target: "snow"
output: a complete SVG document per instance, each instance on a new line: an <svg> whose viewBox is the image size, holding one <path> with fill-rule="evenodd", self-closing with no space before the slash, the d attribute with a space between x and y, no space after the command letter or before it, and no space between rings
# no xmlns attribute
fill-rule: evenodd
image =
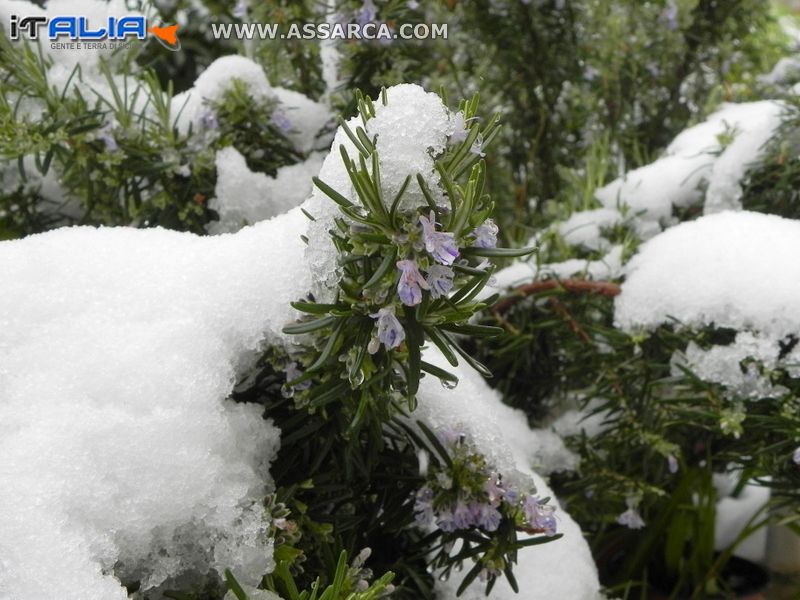
<svg viewBox="0 0 800 600"><path fill-rule="evenodd" d="M286 212L290 209L300 205L312 191L312 177L317 174L322 163L322 154L314 153L305 161L278 169L276 177L271 177L263 173L250 171L244 158L234 147L227 147L217 152L216 158L217 180L215 190L215 197L210 200L209 207L218 212L220 219L209 224L208 229L210 233L232 232L240 229L243 225L256 223Z"/></svg>
<svg viewBox="0 0 800 600"><path fill-rule="evenodd" d="M609 412L597 409L605 402L601 399L592 398L583 408L572 408L565 411L560 415L556 419L551 425L552 430L562 438L584 434L588 437L594 437L608 429L607 421L610 417Z"/></svg>
<svg viewBox="0 0 800 600"><path fill-rule="evenodd" d="M741 208L742 182L748 167L762 157L764 147L782 121L786 109L783 103L776 101L759 101L739 104L724 104L703 122L684 131L673 140L662 157L650 164L629 172L624 176L597 190L596 197L606 209L621 209L626 207L643 222L659 223L663 227L671 224L673 207L683 208L698 204L705 198L705 213ZM722 138L731 134L734 138L725 145ZM644 229L640 234L651 230Z"/></svg>
<svg viewBox="0 0 800 600"><path fill-rule="evenodd" d="M307 271L286 267L302 263L303 245L298 236L308 221L298 210L230 236L204 237L161 230L70 228L0 244L0 399L0 557L0 597L28 600L50 597L81 600L127 598L116 577L144 577L144 588L155 587L185 571L231 568L243 582L254 584L271 565L271 541L264 537L265 517L257 503L272 485L266 468L277 449L278 433L257 407L227 403L237 371L264 341L281 343L280 326L296 317L288 302L310 287Z"/></svg>
<svg viewBox="0 0 800 600"><path fill-rule="evenodd" d="M684 352L673 357L673 365L687 368L704 381L723 384L738 397L754 400L766 397L772 397L786 391L784 387L772 385L768 377L759 373L759 366L750 362L743 371L743 361L748 358L756 360L768 370L773 370L780 366L787 367L787 363L796 362L798 356L793 352L780 360L781 347L774 338L745 331L738 333L734 342L728 345L718 345L704 350L691 341ZM674 374L679 375L679 371L674 369Z"/></svg>
<svg viewBox="0 0 800 600"><path fill-rule="evenodd" d="M690 156L666 156L650 164L631 171L623 178L618 179L596 191L596 196L607 210L625 206L634 214L644 220L663 222L671 218L673 206L690 206L702 200L703 194L698 188L711 169L712 157L701 154Z"/></svg>
<svg viewBox="0 0 800 600"><path fill-rule="evenodd" d="M743 193L741 183L748 167L754 164L762 157L766 144L773 136L785 117L786 108L781 102L764 101L751 104L737 125L738 132L733 141L728 144L713 166L706 192L704 208L706 214L732 209L742 209L741 200Z"/></svg>
<svg viewBox="0 0 800 600"><path fill-rule="evenodd" d="M796 56L787 56L780 59L769 73L759 76L758 80L762 83L770 85L782 85L795 82L800 78L800 59Z"/></svg>
<svg viewBox="0 0 800 600"><path fill-rule="evenodd" d="M722 551L729 547L747 526L749 521L759 512L770 499L770 488L752 483L744 486L738 497L728 496L720 499L717 504L717 509L715 531L715 549ZM767 538L767 528L762 527L744 539L742 543L738 545L734 554L756 563L764 563ZM764 518L763 514L758 518Z"/></svg>
<svg viewBox="0 0 800 600"><path fill-rule="evenodd" d="M419 173L423 176L432 192L443 200L439 183L439 178L434 169L434 158L445 150L448 136L453 130L448 109L437 94L424 91L419 85L403 84L387 89L387 105L383 106L380 100L376 101L376 116L368 121L367 133L370 138L377 136L376 146L379 156L385 203L389 206L407 177L412 175L412 181L399 205L401 209L413 209L426 204L423 194L413 178Z"/></svg>
<svg viewBox="0 0 800 600"><path fill-rule="evenodd" d="M740 211L711 215L673 227L643 245L626 267L627 278L616 301L615 318L617 325L625 329L652 328L675 319L684 326L697 327L712 324L737 330L750 329L780 339L791 333L800 331L800 313L795 309L800 293L800 264L793 258L800 253L800 222L771 215Z"/></svg>
<svg viewBox="0 0 800 600"><path fill-rule="evenodd" d="M271 90L279 102L281 107L291 124L291 129L287 132L287 136L301 152L307 153L314 149L318 133L333 118L328 109L323 105L310 99L304 95L298 92L279 87L275 87Z"/></svg>
<svg viewBox="0 0 800 600"><path fill-rule="evenodd" d="M598 250L608 245L607 241L602 238L603 230L610 229L624 221L623 215L617 209L603 208L576 212L567 220L559 224L557 228L566 243L572 246L580 246L590 250Z"/></svg>
<svg viewBox="0 0 800 600"><path fill-rule="evenodd" d="M457 427L469 435L476 445L505 476L517 472L532 479L541 497L554 496L546 483L532 468L543 456L563 447L559 439L554 446L553 434L529 429L524 413L503 404L498 393L490 388L482 377L467 365L452 368L435 348L426 350L424 359L455 374L460 379L456 389L447 389L432 377L424 377L420 384L419 406L411 419L421 420L432 429ZM514 572L526 600L569 598L588 600L600 597L597 572L587 544L578 526L566 511L560 508L556 512L559 530L565 536L551 543L521 551ZM442 600L455 600L455 593L462 580L456 572L447 582L437 582L438 597ZM501 579L490 596L491 600L509 600L521 598ZM485 599L483 586L478 580L460 597L467 600Z"/></svg>
<svg viewBox="0 0 800 600"><path fill-rule="evenodd" d="M0 343L1 435L4 461L0 471L0 542L6 570L0 573L0 594L13 589L20 599L46 597L58 592L60 598L103 599L126 597L116 578L105 572L118 564L117 576L147 574L153 586L192 567L232 567L239 578L251 583L270 566L267 543L260 550L261 563L248 553L260 531L258 516L248 507L270 486L265 461L276 452L276 432L254 407L226 404L236 372L262 342L285 343L278 329L296 315L287 303L310 287L299 236L308 223L298 210L232 234L206 238L161 230L70 228L0 245L1 321L5 335ZM530 467L553 453L553 440L530 431L521 412L506 407L475 371L460 366L458 389L447 390L431 377L423 379L418 414L432 426L457 420L469 428L481 447L500 466L532 475L542 496L552 493ZM520 585L562 597L592 598L598 588L596 572L581 531L564 511L558 512L565 537L548 546L520 553ZM214 545L212 559L202 551L204 540ZM442 358L429 350L425 359L441 364ZM500 583L493 598L510 597ZM442 584L442 598L452 598L449 584Z"/></svg>

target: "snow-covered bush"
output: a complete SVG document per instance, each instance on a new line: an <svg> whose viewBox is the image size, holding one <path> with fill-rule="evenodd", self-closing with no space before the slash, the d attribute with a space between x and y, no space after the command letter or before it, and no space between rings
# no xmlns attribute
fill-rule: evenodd
<svg viewBox="0 0 800 600"><path fill-rule="evenodd" d="M21 597L125 598L124 584L147 597L172 590L211 593L226 581L232 593L256 587L290 597L294 586L311 588L317 578L341 586L327 558L373 547L370 569L394 572L395 594L416 597L440 586L442 597L453 597L427 568L460 583L455 567L471 565L461 590L485 580L501 599L519 587L512 568L520 560L536 598L574 592L586 598L597 593L596 573L579 531L529 466L539 440L485 385L472 367L481 368L451 336L495 333L466 321L485 304L474 299L493 270L481 257L525 254L495 248L497 232L489 219L492 205L482 186L485 164L472 148L479 133L490 139L494 122L484 127L472 120L477 102L463 104L459 115L417 86L399 86L374 101L362 99L360 116L341 126L321 172L317 194L299 208L232 235L206 238L160 230L71 228L4 244L2 251L4 337L2 345L4 453L13 459L4 467L3 558L0 591ZM367 599L385 591L391 576L380 577L371 591L360 566L346 579ZM339 257L334 278L319 278L325 252ZM394 136L399 121L421 135ZM288 327L298 309L314 316ZM329 294L331 303L315 303L307 293ZM456 353L470 365L453 368ZM557 549L526 548L546 541ZM470 410L454 401L463 393Z"/></svg>
<svg viewBox="0 0 800 600"><path fill-rule="evenodd" d="M271 86L262 67L245 57L230 56L219 58L200 75L192 88L172 96L172 83L162 84L152 69L137 66L135 50L127 54L87 50L78 54L9 40L4 35L0 67L4 80L0 120L4 132L0 156L0 235L6 238L38 232L69 223L166 227L198 233L229 231L282 212L300 203L311 190L310 180L322 160L317 153L317 136L331 118L326 107L290 90ZM53 9L73 11L89 7L89 14L128 14L124 3L87 2L56 2ZM10 2L0 13L6 22L10 14L45 14L42 10L24 2ZM248 179L248 193L242 194L237 180Z"/></svg>
<svg viewBox="0 0 800 600"><path fill-rule="evenodd" d="M0 28L12 14L85 14L95 20L134 11L177 26L182 49L171 53L149 40L115 52L59 50L47 44L0 38L0 235L0 309L0 598L338 600L496 598L596 600L601 580L610 596L660 592L704 598L727 592L730 555L764 558L764 523L797 525L800 446L796 245L797 28L766 9L767 0L620 0L425 2L353 0L204 1L0 0ZM210 24L295 24L448 23L447 40L213 40ZM447 96L473 99L450 105Z"/></svg>

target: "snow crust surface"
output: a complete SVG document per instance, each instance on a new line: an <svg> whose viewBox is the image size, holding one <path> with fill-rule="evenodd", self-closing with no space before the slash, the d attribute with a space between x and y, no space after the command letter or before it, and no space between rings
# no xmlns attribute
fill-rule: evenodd
<svg viewBox="0 0 800 600"><path fill-rule="evenodd" d="M800 222L771 215L741 211L711 215L673 227L645 244L626 266L627 278L616 301L615 321L623 329L652 328L674 319L686 326L714 325L738 330L753 329L778 338L800 330L800 315L796 308L800 290L800 265L794 258L800 251Z"/></svg>
<svg viewBox="0 0 800 600"><path fill-rule="evenodd" d="M295 315L287 303L309 285L307 271L285 268L301 264L303 247L298 235L307 219L298 211L233 235L208 238L161 230L71 228L0 244L0 434L0 557L0 597L18 600L62 599L103 600L127 597L117 578L142 579L144 590L186 572L230 568L245 582L254 583L272 566L271 542L264 533L269 517L258 504L272 485L267 468L278 447L279 433L256 407L226 402L238 368L263 341L280 342L277 331Z"/></svg>
<svg viewBox="0 0 800 600"><path fill-rule="evenodd" d="M643 221L659 223L663 226L670 224L673 207L684 208L705 201L705 211L709 213L741 207L741 183L748 167L761 157L765 145L780 124L786 107L778 101L759 101L750 103L724 104L705 121L684 131L673 140L661 158L650 164L629 172L624 176L597 190L596 197L606 209L626 207Z"/></svg>
<svg viewBox="0 0 800 600"><path fill-rule="evenodd" d="M322 153L313 153L306 161L280 168L274 178L264 173L254 172L249 169L243 156L233 147L227 147L217 152L216 158L217 178L214 197L209 203L210 208L218 212L220 219L209 224L208 229L210 233L234 232L247 224L252 224L286 212L290 209L300 205L312 191L312 177L318 173L322 163Z"/></svg>

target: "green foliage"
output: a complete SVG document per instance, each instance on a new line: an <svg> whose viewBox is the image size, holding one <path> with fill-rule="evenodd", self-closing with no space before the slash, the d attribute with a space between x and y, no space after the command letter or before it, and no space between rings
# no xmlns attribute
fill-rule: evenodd
<svg viewBox="0 0 800 600"><path fill-rule="evenodd" d="M114 75L112 63L100 63L111 94L87 93L86 88L70 85L80 77L80 64L63 90L48 84L48 60L29 45L13 45L4 37L0 72L5 74L4 94L0 100L0 155L4 192L0 197L0 236L8 238L35 233L63 224L154 226L205 233L205 226L218 217L207 205L216 185L215 151L232 145L243 154L252 169L274 175L279 167L298 162L304 158L271 119L275 108L272 101L254 101L244 82L235 81L219 100L207 106L214 125L184 132L176 127L177 116L171 106L172 86L163 89L151 71ZM64 194L56 199L43 190L55 181Z"/></svg>
<svg viewBox="0 0 800 600"><path fill-rule="evenodd" d="M421 350L426 341L439 348L455 367L459 357L488 375L487 370L461 348L455 336L491 336L499 329L466 324L470 318L488 304L475 299L493 271L478 264L486 256L514 256L529 253L530 249L510 250L476 246L473 231L487 221L493 205L484 190L485 164L471 148L480 135L486 145L494 138L495 121L483 127L471 119L478 107L477 97L461 106L471 126L464 139L436 158L437 171L445 182L449 208L435 203L423 178L409 179L395 198L385 197L375 145L360 125L354 131L342 124L360 156L352 158L344 149L341 156L359 199L355 203L318 179L315 184L339 205L342 214L331 232L343 271L334 304L320 304L311 299L293 304L308 317L284 329L288 333L305 336L302 349L287 357L269 352L247 387L240 390L237 399L262 402L283 433L281 451L271 470L277 486L276 505L287 508L298 537L277 547L276 553L289 551L293 557L287 568L305 585L310 585L309 574L324 572L334 555L372 547L374 568L396 573L394 598L432 598L431 563L446 575L466 561L474 562L461 589L480 575L491 589L497 576L505 576L516 587L512 569L519 551L526 546L553 540L554 536L518 540L518 531L531 530L522 508L523 493L517 503L503 504L498 526L426 531L415 528L415 497L426 481L419 471L418 452L425 452L441 474L446 472L455 486L435 499L434 510L451 505L456 491L489 502L482 489L491 468L479 454L465 454L461 446L445 449L434 432L417 423L418 433L409 423L421 377L432 376L451 388L458 382L453 375L422 360ZM427 288L411 299L398 292L404 260L432 273L433 263L447 264L447 260L426 245L428 232L419 226L426 218L429 225L442 224L435 234L453 242L466 261L453 266L453 293L448 297ZM410 185L419 185L429 204L411 209L402 200ZM365 124L376 112L370 99L359 94L356 101ZM402 337L385 337L381 320L389 310ZM455 543L461 544L461 552L450 555ZM278 370L286 369L285 384Z"/></svg>
<svg viewBox="0 0 800 600"><path fill-rule="evenodd" d="M675 134L723 101L779 96L789 104L789 116L763 161L748 173L743 207L798 219L800 116L795 95L757 80L783 53L787 42L765 0L591 0L520 2L479 0L424 3L413 9L401 0L376 2L380 22L448 22L450 39L424 42L338 42L340 90L325 89L321 43L309 41L211 41L210 22L304 23L355 19L363 4L355 0L336 2L332 11L316 0L255 3L237 17L230 2L180 0L159 14L165 24L187 14L179 32L183 51L166 54L153 44L109 57L102 67L110 95L51 85L47 59L33 47L0 38L0 239L19 237L66 224L161 226L200 233L217 217L207 204L216 187L215 151L233 145L252 170L269 174L304 158L275 123L272 101L254 101L241 81L207 106L212 122L187 132L179 131L169 97L190 87L201 70L221 55L240 51L263 65L271 81L316 98L328 98L343 115L358 109L365 121L375 112L370 100L385 85L414 81L463 97L481 89L485 115L474 101L461 104L470 135L436 160L450 206L438 206L422 178L410 177L403 191L420 188L429 204L401 210L403 194L385 198L374 142L362 127L347 131L358 153L341 155L360 200L355 204L321 180L315 184L341 207L332 234L343 274L335 301L325 305L307 297L293 305L307 317L286 329L303 344L290 356L271 348L236 389L235 400L261 403L282 432L281 450L271 470L277 489L268 499L277 567L259 586L288 600L375 600L394 587L394 599L433 598L432 565L450 577L466 563L465 584L488 573L487 588L504 575L514 587L513 565L524 546L555 539L541 535L523 543L517 533L531 530L519 505L503 505L500 527L426 532L415 527L415 496L442 473L477 497L486 460L465 446L448 447L411 417L421 377L434 377L453 387L455 376L422 360L423 346L437 347L453 366L461 359L488 375L510 405L523 409L534 425L546 425L565 409L582 408L604 423L599 434L570 436L566 443L581 457L578 472L554 474L552 484L587 534L605 582L614 593L645 597L648 584L700 598L726 592L721 575L733 549L713 554L714 474L727 472L771 486L775 514L797 527L800 472L791 455L800 444L800 382L794 369L743 363L782 391L753 402L674 366L672 359L692 342L704 347L731 342L731 331L661 328L648 335L629 335L613 327L613 282L579 290L564 282L510 295L496 306L476 298L493 273L481 259L501 260L531 251L477 248L472 231L494 215L506 240L515 245L537 233L537 262L602 258L602 252L570 247L554 226L574 212L597 207L593 192L613 177L652 160ZM419 222L432 214L435 232L451 235L466 263L455 264L450 298L422 290L419 304L397 302L398 260L412 260L424 271L437 262L424 248ZM379 339L375 316L390 308L406 338L396 345ZM641 240L625 223L606 233L630 257ZM617 520L626 507L635 507L647 526L641 531L622 527ZM216 582L199 592L170 592L173 598L218 598L222 592ZM238 600L250 594L228 572L225 583ZM479 139L498 148L483 160L471 148ZM373 582L359 555L371 547L370 567L384 575ZM434 507L452 506L453 495L437 489ZM419 473L420 452L431 460L429 476ZM52 195L45 188L55 180L64 193ZM745 534L766 522L760 513ZM695 208L677 214L678 219L694 218Z"/></svg>
<svg viewBox="0 0 800 600"><path fill-rule="evenodd" d="M346 552L342 551L334 570L328 579L331 583L324 587L321 576L312 584L309 591L300 591L291 573L288 561L280 561L272 575L266 577L262 589L274 592L279 592L283 600L376 600L391 594L394 588L391 584L394 575L388 572L371 584L367 581L372 577L370 570L363 568L363 564L370 553L361 552L348 566ZM226 580L230 590L237 600L252 600L238 582L230 571L226 571Z"/></svg>

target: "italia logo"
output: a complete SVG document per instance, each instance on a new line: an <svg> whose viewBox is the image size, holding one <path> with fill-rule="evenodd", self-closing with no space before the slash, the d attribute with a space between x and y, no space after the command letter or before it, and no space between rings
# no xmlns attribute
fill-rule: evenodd
<svg viewBox="0 0 800 600"><path fill-rule="evenodd" d="M54 42L63 39L74 41L98 41L102 40L121 41L132 39L145 40L149 32L160 44L172 51L180 50L180 42L177 36L178 25L164 26L154 26L148 29L146 17L136 15L118 17L109 16L101 26L90 25L88 18L83 16L27 16L11 15L10 19L9 36L10 40L19 40L24 32L26 39L37 40L42 29L46 30L46 38Z"/></svg>

